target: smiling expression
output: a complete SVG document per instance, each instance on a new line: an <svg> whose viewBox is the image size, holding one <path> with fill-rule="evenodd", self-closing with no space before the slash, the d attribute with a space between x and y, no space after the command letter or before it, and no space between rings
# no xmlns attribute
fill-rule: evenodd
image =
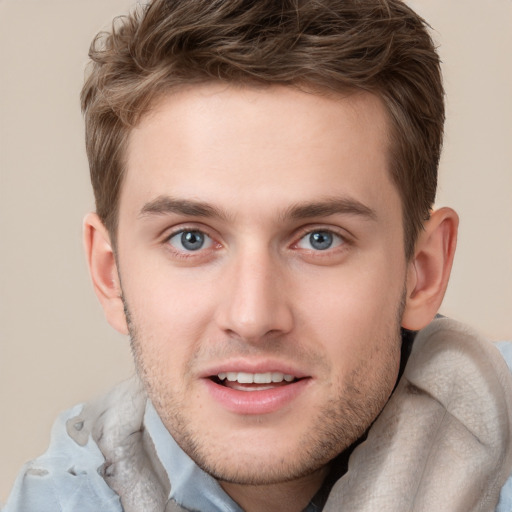
<svg viewBox="0 0 512 512"><path fill-rule="evenodd" d="M265 483L286 481L318 471L366 430L387 401L396 380L400 355L400 325L407 270L400 199L389 173L387 112L376 97L366 93L327 97L303 92L291 87L243 88L210 84L184 89L165 96L131 133L126 154L126 171L120 200L117 254L118 267L138 371L163 422L182 448L202 467L221 480L242 483Z"/></svg>

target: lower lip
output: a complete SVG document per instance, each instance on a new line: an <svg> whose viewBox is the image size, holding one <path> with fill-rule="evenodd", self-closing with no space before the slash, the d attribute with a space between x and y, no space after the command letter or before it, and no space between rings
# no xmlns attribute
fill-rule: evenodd
<svg viewBox="0 0 512 512"><path fill-rule="evenodd" d="M248 415L269 414L280 410L285 407L300 395L309 384L310 379L304 378L293 383L278 387L259 391L242 391L233 389L216 383L208 378L204 380L209 392L214 399L216 401L227 410L239 414Z"/></svg>

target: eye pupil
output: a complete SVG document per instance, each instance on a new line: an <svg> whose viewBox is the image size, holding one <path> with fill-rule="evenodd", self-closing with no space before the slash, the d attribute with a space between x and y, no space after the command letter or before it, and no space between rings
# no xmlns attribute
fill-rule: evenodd
<svg viewBox="0 0 512 512"><path fill-rule="evenodd" d="M205 238L203 234L197 231L186 231L181 234L181 242L184 248L191 251L199 250L204 244Z"/></svg>
<svg viewBox="0 0 512 512"><path fill-rule="evenodd" d="M309 239L311 245L314 249L319 250L325 250L331 247L333 243L333 236L330 232L320 231L318 232L314 232L310 234Z"/></svg>

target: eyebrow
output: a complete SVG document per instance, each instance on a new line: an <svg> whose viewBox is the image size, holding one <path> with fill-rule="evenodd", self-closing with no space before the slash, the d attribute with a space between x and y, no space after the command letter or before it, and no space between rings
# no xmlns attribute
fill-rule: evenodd
<svg viewBox="0 0 512 512"><path fill-rule="evenodd" d="M157 215L178 214L186 216L217 218L225 220L229 217L225 212L216 207L204 202L199 201L173 198L168 196L160 196L155 199L145 204L139 213L139 217L143 217Z"/></svg>
<svg viewBox="0 0 512 512"><path fill-rule="evenodd" d="M373 221L377 220L377 215L375 211L359 201L349 197L334 197L315 202L300 203L293 205L286 209L282 216L282 220L289 218L294 220L298 220L317 217L324 217L339 214L359 216Z"/></svg>

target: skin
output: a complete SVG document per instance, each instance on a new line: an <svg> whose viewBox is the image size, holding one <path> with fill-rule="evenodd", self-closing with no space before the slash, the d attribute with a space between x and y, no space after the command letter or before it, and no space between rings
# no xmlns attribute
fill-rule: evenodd
<svg viewBox="0 0 512 512"><path fill-rule="evenodd" d="M437 310L446 286L454 248L456 216L450 209L433 214L411 261L405 259L400 197L389 176L387 114L379 99L367 93L330 97L306 93L290 87L242 88L210 84L181 90L163 98L130 134L119 211L117 259L102 224L93 214L86 221L86 242L94 284L111 324L122 332L130 331L137 367L158 413L180 446L204 469L216 477L229 495L247 511L302 510L323 482L330 461L360 436L383 408L396 382L400 353L400 323L415 329L427 324ZM220 371L279 371L301 377L296 391L263 412L257 398L241 407L225 405L210 389L222 387L209 379ZM183 244L184 231L195 244L196 251ZM327 246L320 246L311 234Z"/></svg>

